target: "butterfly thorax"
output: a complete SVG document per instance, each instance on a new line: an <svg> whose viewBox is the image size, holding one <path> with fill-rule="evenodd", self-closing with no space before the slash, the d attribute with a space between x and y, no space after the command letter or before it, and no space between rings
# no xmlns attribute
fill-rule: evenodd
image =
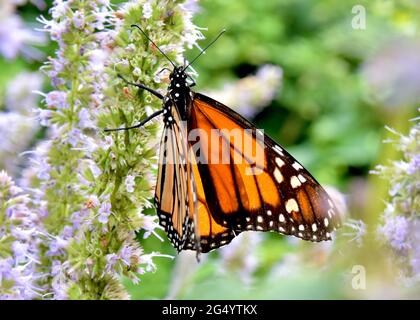
<svg viewBox="0 0 420 320"><path fill-rule="evenodd" d="M188 84L187 79L188 76L184 70L184 67L180 66L175 68L174 70L170 75L170 84L168 88L167 94L164 100L164 110L168 110L164 114L164 121L169 124L173 120L171 117L171 113L170 111L172 107L176 107L182 120L186 121L188 117L189 112L189 108L191 104L191 99L192 93Z"/></svg>

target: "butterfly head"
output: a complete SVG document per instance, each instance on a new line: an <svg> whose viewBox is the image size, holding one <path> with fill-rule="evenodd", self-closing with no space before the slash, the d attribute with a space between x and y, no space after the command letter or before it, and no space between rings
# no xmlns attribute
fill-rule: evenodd
<svg viewBox="0 0 420 320"><path fill-rule="evenodd" d="M186 89L190 86L187 80L187 78L191 78L190 77L185 70L183 66L178 66L174 68L169 77L170 81L169 91L176 93L175 92L181 93L179 92Z"/></svg>
<svg viewBox="0 0 420 320"><path fill-rule="evenodd" d="M175 81L179 81L185 83L188 76L184 68L184 66L176 66L173 70L170 75L170 78L171 82Z"/></svg>

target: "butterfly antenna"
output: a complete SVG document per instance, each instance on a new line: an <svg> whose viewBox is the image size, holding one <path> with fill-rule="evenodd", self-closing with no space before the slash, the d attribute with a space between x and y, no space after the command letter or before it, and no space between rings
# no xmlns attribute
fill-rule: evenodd
<svg viewBox="0 0 420 320"><path fill-rule="evenodd" d="M150 38L138 25L134 24L130 26L133 28L134 27L138 28L149 41L156 47L159 51L172 65L175 69L176 66L168 56L154 43L154 41L150 39Z"/></svg>
<svg viewBox="0 0 420 320"><path fill-rule="evenodd" d="M196 61L205 51L219 39L226 31L227 30L223 29L214 40L205 47L190 63L183 69L184 71Z"/></svg>

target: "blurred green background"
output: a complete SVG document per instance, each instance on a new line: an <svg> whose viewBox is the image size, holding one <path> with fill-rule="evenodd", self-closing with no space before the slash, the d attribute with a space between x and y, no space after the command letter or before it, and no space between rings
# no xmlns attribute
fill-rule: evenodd
<svg viewBox="0 0 420 320"><path fill-rule="evenodd" d="M385 124L406 133L409 126L409 119L416 116L417 91L406 90L407 84L420 83L420 71L413 65L405 75L407 50L418 50L419 1L343 1L273 0L265 1L243 0L200 0L194 22L202 28L206 39L199 45L203 47L225 27L227 33L193 65L198 74L196 91L222 90L225 84L254 74L264 64L276 65L282 69L282 82L271 101L254 112L251 120L294 155L323 185L332 186L343 194L346 205L343 213L346 219L360 219L365 222L368 230L375 231L387 196L387 185L368 172L377 164L399 157L392 147L381 142L390 136L384 128ZM156 258L157 271L142 275L138 285L123 280L134 299L188 298L195 299L269 299L306 298L325 299L338 298L387 298L420 297L415 287L407 288L395 281L395 269L387 263L388 252L377 245L375 236L363 236L363 232L354 227L344 227L338 234L334 243L311 244L274 234L246 234L223 250L204 255L202 262L197 265L194 254L184 253L178 256L162 231L163 242L152 236L143 240L143 234L137 234L146 252L157 251L175 256L173 260L166 258ZM10 61L0 56L0 96L3 101L9 80L22 71L37 71L42 64L19 56ZM19 7L19 14L31 25L39 14L47 12L30 4ZM360 264L366 272L366 288L359 290L354 287L355 268ZM366 10L366 27L359 29L354 27L356 13L351 10L359 4ZM47 55L52 55L55 49L53 42L38 48ZM192 59L198 52L197 48L186 51L187 58Z"/></svg>

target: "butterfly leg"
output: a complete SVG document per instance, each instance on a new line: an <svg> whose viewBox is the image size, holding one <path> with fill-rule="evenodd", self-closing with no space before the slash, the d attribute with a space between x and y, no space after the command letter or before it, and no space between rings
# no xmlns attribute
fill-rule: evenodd
<svg viewBox="0 0 420 320"><path fill-rule="evenodd" d="M150 88L142 84L139 84L131 82L127 80L122 76L118 74L118 77L124 81L127 84L135 86L141 89L143 89L151 93L158 98L162 100L164 99L163 95L153 89Z"/></svg>
<svg viewBox="0 0 420 320"><path fill-rule="evenodd" d="M148 122L154 118L162 113L163 113L163 109L162 109L155 112L142 121L138 124L134 126L128 127L118 128L108 129L104 129L105 132L118 131L123 130L127 130L137 128L139 128L143 126Z"/></svg>
<svg viewBox="0 0 420 320"><path fill-rule="evenodd" d="M189 86L190 88L195 86L196 84L196 83L193 78L189 75L187 75L188 77L192 82L193 83L189 84Z"/></svg>

